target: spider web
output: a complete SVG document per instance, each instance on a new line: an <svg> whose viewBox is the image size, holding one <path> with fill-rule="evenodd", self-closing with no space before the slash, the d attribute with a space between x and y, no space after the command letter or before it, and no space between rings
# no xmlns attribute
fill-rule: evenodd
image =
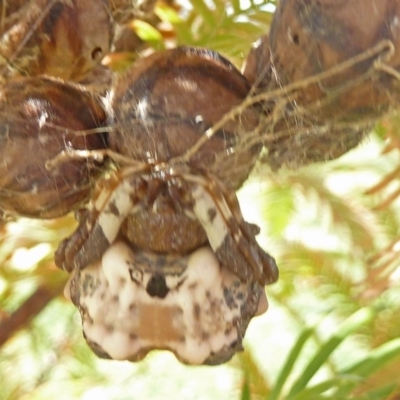
<svg viewBox="0 0 400 400"><path fill-rule="evenodd" d="M290 83L280 77L279 69L273 59L269 59L264 70L260 74L247 98L239 105L231 110L219 121L207 130L197 143L185 151L175 162L185 162L195 155L227 122L234 120L238 125L237 140L231 156L235 158L235 166L241 169L241 156L255 146L262 145L263 149L260 153L260 161L269 164L274 170L284 165L294 168L307 163L335 158L343 152L356 145L376 120L377 116L364 117L356 120L345 120L339 117L331 119L318 118L318 113L328 104L366 82L378 79L384 74L399 81L399 73L389 65L390 58L394 53L393 43L384 40L372 47L320 74ZM316 85L324 87L328 80L345 74L367 60L373 60L368 68L358 75L357 79L352 79L340 85L340 90L328 92L310 102L303 102L305 92ZM36 25L32 24L10 57L1 56L1 75L4 82L12 79L13 61L18 59L19 54L35 33ZM259 110L260 118L257 127L251 131L244 131L240 125L240 116L251 107ZM66 161L70 157L88 157L93 155L76 153L67 155ZM46 15L46 8L39 13L38 24ZM219 162L222 158L217 157L213 169L221 168ZM1 42L6 45L9 39L3 33ZM76 135L89 135L98 132L77 132ZM339 151L333 151L332 143L339 147ZM52 0L48 5L56 4L56 0ZM99 151L96 156L101 159L102 155ZM332 142L332 132L336 133ZM1 24L5 26L4 17ZM265 86L265 78L269 82ZM18 6L18 1L12 4ZM30 56L35 57L34 51ZM356 132L356 139L352 140Z"/></svg>
<svg viewBox="0 0 400 400"><path fill-rule="evenodd" d="M395 51L393 45L388 41L382 41L352 58L314 76L285 84L273 57L265 60L265 66L257 70L258 75L248 96L242 103L229 112L213 126L207 129L202 138L179 157L179 161L187 161L228 122L234 120L238 127L238 133L235 148L230 147L226 149L237 160L236 165L240 165L241 155L261 143L264 149L261 153L260 160L268 164L275 170L283 166L295 168L305 164L335 158L356 145L365 135L378 118L373 115L365 115L361 118L347 120L340 117L318 118L320 111L340 97L356 89L367 81L372 82L385 74L399 80L399 73L387 64ZM2 37L2 48L12 47L15 51L10 55L4 56L0 54L2 66L0 72L3 80L11 79L6 76L14 74L14 70L21 71L20 67L15 67L14 60L18 60L19 55L35 34L35 31L45 18L48 11L59 1L51 0L37 15L37 19L24 33L17 44L7 29L9 24L5 17L6 10L12 7L19 8L23 2L4 3L2 21L3 32ZM370 61L370 66L357 76L357 79L342 80L340 87L331 89L321 96L311 101L304 101L304 97L317 86L323 87L331 79L343 76L366 61ZM124 16L142 15L152 9L153 1L137 5L137 9L131 7L123 13L124 1L113 1L115 15L124 20ZM260 116L258 126L251 131L240 130L240 117L248 108L257 108ZM89 79L97 88L100 80L102 90L105 82L109 84L109 76L97 75ZM37 49L33 48L22 57L27 61L37 56ZM76 134L91 134L96 132L80 132ZM214 169L219 169L217 157ZM37 3L31 1L32 7L38 7Z"/></svg>

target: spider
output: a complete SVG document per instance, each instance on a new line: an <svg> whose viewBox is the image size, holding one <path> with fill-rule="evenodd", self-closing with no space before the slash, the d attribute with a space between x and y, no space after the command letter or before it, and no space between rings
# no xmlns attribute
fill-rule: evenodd
<svg viewBox="0 0 400 400"><path fill-rule="evenodd" d="M183 47L157 53L138 62L126 73L106 83L105 97L89 92L82 86L49 77L13 78L4 83L0 98L3 106L0 142L6 179L1 183L0 202L3 212L50 219L76 208L79 225L74 233L60 244L55 257L56 264L72 274L66 293L81 312L84 334L89 345L100 357L139 360L153 348L169 348L181 361L192 364L213 364L227 361L240 349L247 326L252 317L266 309L265 285L277 281L278 272L275 262L256 242L257 227L244 221L235 193L247 177L262 147L247 138L259 125L259 111L256 104L239 114L228 114L248 96L251 86L243 75L226 59L211 50ZM87 76L84 62L60 77L66 79ZM34 65L51 73L58 74L50 57ZM14 161L25 149L26 143L38 157L27 157L21 164ZM32 69L16 57L14 65L23 71ZM94 60L102 47L96 46L89 56ZM67 7L63 2L52 1L54 6ZM149 333L151 325L159 333L155 336ZM89 1L79 4L79 12L88 5ZM164 312L170 316L157 324ZM16 71L10 67L9 77ZM11 174L10 165L16 165Z"/></svg>
<svg viewBox="0 0 400 400"><path fill-rule="evenodd" d="M274 260L260 248L255 239L258 229L244 221L234 192L247 176L258 155L259 147L246 143L246 133L257 126L257 110L248 110L240 115L240 120L223 124L218 131L213 128L225 113L243 100L249 90L246 80L229 62L210 50L183 47L159 53L147 58L116 81L107 100L109 136L109 155L119 161L117 170L99 184L98 194L93 198L89 209L81 214L79 228L61 244L56 254L56 264L69 271L75 270L70 290L73 301L81 310L86 338L96 353L104 357L139 359L153 347L172 349L180 360L190 363L218 363L227 361L239 349L249 320L265 302L263 286L277 281L278 271ZM127 312L117 318L110 292L111 281L104 278L109 270L110 258L116 258L114 245L126 254L120 286L130 288L124 296L115 294L114 303L127 302L126 296L132 299L128 307L136 309L154 304L173 304L183 322L179 337L173 345L167 333L169 324L162 328L166 336L149 339L139 326L153 324L145 321L128 332L123 327ZM219 271L223 277L213 290L200 280L199 262L200 254L211 261L200 265L206 275ZM238 145L247 150L239 155L243 162L240 169L234 169L238 161L233 151ZM203 146L196 148L207 129L214 129ZM124 342L123 350L115 352L115 336ZM61 153L51 164L62 162L69 154ZM92 291L97 300L96 305L86 297ZM104 304L102 318L98 318L99 303ZM192 309L193 320L187 321L188 309ZM193 343L193 332L202 332L195 340L197 347ZM205 314L209 324L200 322ZM133 277L139 269L140 281ZM159 314L153 310L151 321ZM236 313L233 319L229 316L234 309ZM176 271L176 264L185 265ZM88 265L91 272L85 272Z"/></svg>
<svg viewBox="0 0 400 400"><path fill-rule="evenodd" d="M279 278L275 261L259 247L255 239L259 228L244 221L235 193L249 174L264 145L269 151L262 158L276 170L284 164L292 167L337 157L356 145L377 117L397 101L398 66L397 2L383 2L369 35L365 35L365 19L342 18L343 13L360 16L365 3L356 1L327 7L323 2L282 1L268 35L260 39L250 55L243 75L228 61L213 51L186 47L160 52L136 62L128 72L118 77L98 63L109 52L117 26L153 4L151 0L137 9L130 0L19 0L1 3L1 76L4 81L0 90L0 207L4 213L51 219L75 209L79 225L71 237L61 243L54 260L72 276L66 293L81 311L84 334L91 348L102 357L139 360L154 348L168 348L182 361L195 364L224 362L240 349L249 319L266 308L263 287ZM321 19L331 22L321 26Z"/></svg>

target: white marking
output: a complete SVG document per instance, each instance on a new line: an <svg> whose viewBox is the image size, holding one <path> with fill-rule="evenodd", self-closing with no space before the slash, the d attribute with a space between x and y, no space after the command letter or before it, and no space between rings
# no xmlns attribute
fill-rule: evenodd
<svg viewBox="0 0 400 400"><path fill-rule="evenodd" d="M145 271L145 266L137 265L139 258L125 243L117 242L110 247L103 256L101 261L82 270L80 279L77 283L77 288L80 292L80 305L85 311L83 318L83 329L88 340L95 342L114 359L134 359L145 350L159 348L171 350L181 360L190 364L202 364L212 354L217 354L239 339L235 325L242 318L241 311L242 307L247 301L246 294L251 295L249 287L242 283L237 287L238 278L226 268L221 268L215 255L209 247L201 248L182 260L178 259L179 265L186 265L184 272L185 279L178 288L172 289L164 299L149 296L146 291L146 285L151 275L151 271ZM144 274L143 282L139 283L131 280L129 270L133 265ZM83 285L88 275L96 283L94 291L85 291ZM234 306L226 304L224 294L227 290L235 299ZM165 269L172 268L176 259L171 259ZM244 298L234 297L237 292L245 293ZM151 258L157 255L146 253Z"/></svg>
<svg viewBox="0 0 400 400"><path fill-rule="evenodd" d="M103 230L103 232L109 243L113 243L119 232L122 223L133 207L133 204L130 195L131 194L129 190L130 186L125 181L117 187L114 191L112 196L107 204L112 202L118 210L119 216L104 210L100 213L99 218L99 223ZM107 210L108 205L106 207Z"/></svg>
<svg viewBox="0 0 400 400"><path fill-rule="evenodd" d="M193 191L193 197L195 201L194 208L194 213L205 230L211 246L214 251L218 249L223 243L225 238L228 234L228 229L222 216L216 207L212 197L203 189L197 185ZM211 223L208 210L215 210L216 214L212 222Z"/></svg>
<svg viewBox="0 0 400 400"><path fill-rule="evenodd" d="M185 274L178 274L180 275L176 275L166 276L166 284L169 289L176 289L178 285L182 283L185 279Z"/></svg>
<svg viewBox="0 0 400 400"><path fill-rule="evenodd" d="M139 100L137 106L136 105L136 110L138 117L139 118L145 120L147 119L148 112L149 106L147 99L144 98L144 99Z"/></svg>
<svg viewBox="0 0 400 400"><path fill-rule="evenodd" d="M195 116L195 123L198 124L202 123L203 121L203 116L199 115Z"/></svg>

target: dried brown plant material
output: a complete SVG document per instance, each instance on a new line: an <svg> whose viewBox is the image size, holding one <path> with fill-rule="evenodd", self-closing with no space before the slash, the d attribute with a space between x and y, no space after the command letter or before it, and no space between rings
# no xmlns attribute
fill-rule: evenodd
<svg viewBox="0 0 400 400"><path fill-rule="evenodd" d="M113 24L109 11L108 0L31 0L23 2L16 2L10 7L9 3L3 3L1 10L0 43L0 72L2 77L18 75L30 76L41 74L46 74L69 80L81 80L94 68L109 51L111 45Z"/></svg>
<svg viewBox="0 0 400 400"><path fill-rule="evenodd" d="M131 69L118 78L111 91L110 101L109 124L115 128L110 138L110 149L139 161L150 163L166 162L178 157L200 171L214 174L226 184L235 189L239 188L248 175L258 156L262 145L247 142L247 136L258 126L258 111L253 107L249 107L242 111L240 115L226 121L211 133L208 129L214 127L233 108L240 105L249 93L250 84L230 62L217 53L210 50L186 47L181 47L176 49L159 52L134 64Z"/></svg>
<svg viewBox="0 0 400 400"><path fill-rule="evenodd" d="M106 146L104 135L95 131L105 121L105 113L98 100L78 86L69 85L57 79L38 78L19 78L4 84L0 91L0 207L4 212L32 217L49 218L60 216L70 211L78 204L87 199L91 192L90 178L98 174L97 166L85 158L77 159L72 158L56 164L51 168L46 167L47 162L62 152L71 152L78 150L102 149Z"/></svg>
<svg viewBox="0 0 400 400"><path fill-rule="evenodd" d="M275 120L274 126L269 126L271 133L286 130L287 134L265 143L269 153L266 159L274 168L284 164L294 167L306 163L336 158L359 142L377 118L394 106L398 105L400 84L397 70L400 66L400 0L394 0L321 0L281 0L274 18L269 35L261 38L252 51L244 73L256 86L258 91L270 92L276 89L282 89L282 101L286 96L285 112ZM294 83L299 83L297 91L288 96L284 89ZM269 113L281 99L277 98L266 105ZM323 74L334 69L335 74ZM312 81L308 79L319 76Z"/></svg>
<svg viewBox="0 0 400 400"><path fill-rule="evenodd" d="M111 12L115 21L120 24L124 24L135 18L146 18L152 15L153 10L157 0L109 0L110 2Z"/></svg>

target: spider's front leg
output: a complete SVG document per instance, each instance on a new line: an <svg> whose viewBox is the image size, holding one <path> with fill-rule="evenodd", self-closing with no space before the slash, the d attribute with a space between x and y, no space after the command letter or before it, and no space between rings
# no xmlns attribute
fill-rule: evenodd
<svg viewBox="0 0 400 400"><path fill-rule="evenodd" d="M141 201L145 195L144 181L135 176L124 179L116 175L102 182L101 188L95 199L91 204L89 209L85 210L78 215L79 225L73 234L68 238L61 242L55 254L55 259L56 265L69 272L76 268L82 269L101 258L104 253L117 238L123 223L129 214L136 212L141 206Z"/></svg>
<svg viewBox="0 0 400 400"><path fill-rule="evenodd" d="M201 224L206 232L210 245L221 263L226 266L243 281L247 282L256 281L263 285L274 283L278 279L279 273L275 260L258 245L255 236L258 232L258 227L244 221L235 193L230 191L215 178L186 174L183 179L190 184L192 197L191 202L191 211Z"/></svg>

